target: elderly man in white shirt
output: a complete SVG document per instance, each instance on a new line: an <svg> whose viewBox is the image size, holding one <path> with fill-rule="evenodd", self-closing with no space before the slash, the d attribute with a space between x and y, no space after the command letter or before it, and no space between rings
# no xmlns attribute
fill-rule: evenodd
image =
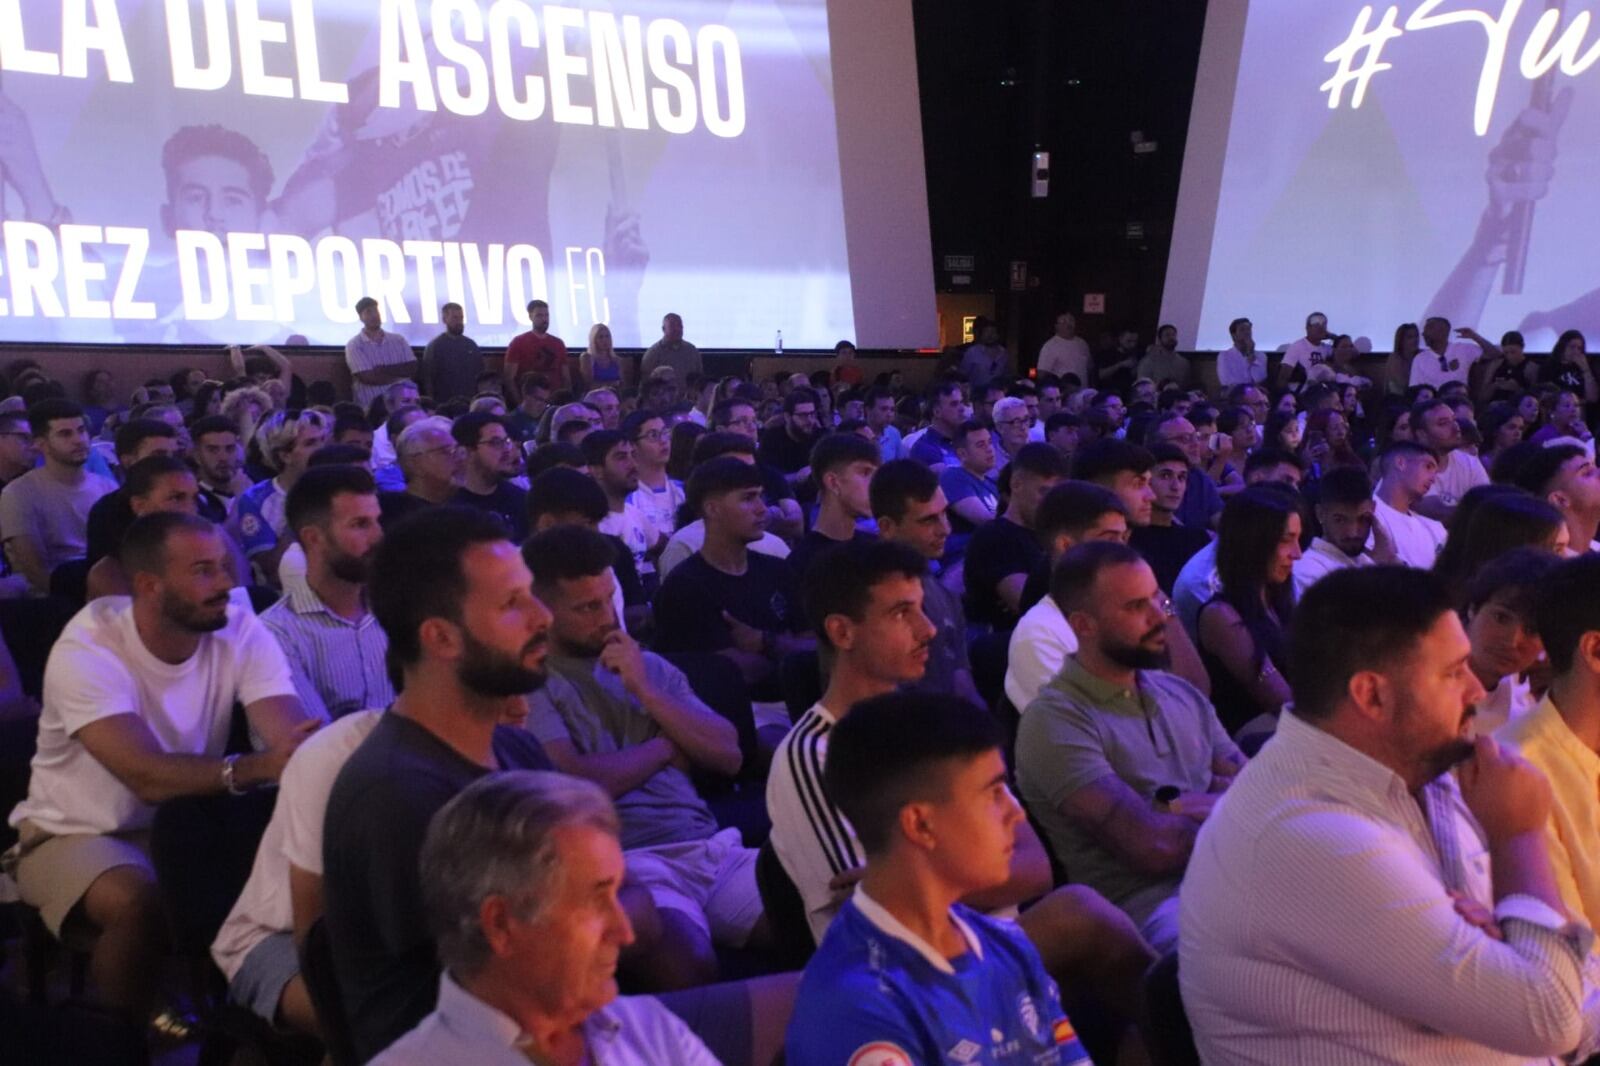
<svg viewBox="0 0 1600 1066"><path fill-rule="evenodd" d="M717 1060L680 1019L651 997L618 997L615 972L619 954L635 937L618 895L625 874L619 820L610 801L596 784L539 770L487 775L464 790L434 816L424 841L420 860L422 889L438 939L437 950L444 968L436 1010L372 1061L372 1066L434 1066L458 1063L480 1066L525 1066L529 1063L581 1062L620 1066L715 1066Z"/></svg>
<svg viewBox="0 0 1600 1066"><path fill-rule="evenodd" d="M1550 786L1526 763L1488 739L1466 740L1471 710L1484 691L1468 665L1469 643L1445 585L1429 572L1386 566L1341 570L1313 586L1295 612L1289 660L1295 703L1283 714L1275 737L1241 773L1199 833L1181 891L1180 978L1183 999L1203 1061L1216 1064L1353 1063L1459 1066L1584 1058L1595 1049L1591 985L1584 973L1594 934L1566 915L1542 834L1551 804Z"/></svg>
<svg viewBox="0 0 1600 1066"><path fill-rule="evenodd" d="M1064 312L1056 317L1054 334L1042 345L1037 358L1037 370L1042 375L1048 373L1060 378L1068 374L1076 375L1080 385L1087 384L1092 357L1088 343L1076 334L1076 322L1073 314Z"/></svg>

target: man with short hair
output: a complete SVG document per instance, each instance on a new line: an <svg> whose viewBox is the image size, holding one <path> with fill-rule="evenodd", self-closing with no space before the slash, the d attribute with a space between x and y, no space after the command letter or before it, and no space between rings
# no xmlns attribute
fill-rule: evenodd
<svg viewBox="0 0 1600 1066"><path fill-rule="evenodd" d="M880 463L880 456L875 444L855 433L832 433L820 437L812 449L809 464L819 492L819 509L811 529L794 546L788 561L802 585L808 569L817 558L839 544L873 539L873 534L859 528L859 522L871 518L870 482Z"/></svg>
<svg viewBox="0 0 1600 1066"><path fill-rule="evenodd" d="M1452 327L1448 320L1437 315L1426 319L1421 331L1422 345L1411 363L1409 387L1427 386L1437 390L1450 382L1467 383L1473 363L1482 358L1499 358L1499 349L1469 326L1454 330L1454 334L1467 338L1468 343L1451 341Z"/></svg>
<svg viewBox="0 0 1600 1066"><path fill-rule="evenodd" d="M1021 615L1021 598L1029 573L1045 558L1045 550L1037 536L1034 525L1039 502L1050 489L1066 478L1067 470L1058 452L1048 444L1027 444L1007 468L1010 498L1005 513L975 531L966 552L964 577L969 618L1004 632L1012 629Z"/></svg>
<svg viewBox="0 0 1600 1066"><path fill-rule="evenodd" d="M91 568L107 555L112 554L135 516L130 506L126 479L133 466L152 456L178 457L180 450L177 432L167 423L151 419L132 419L118 428L115 443L117 464L125 483L122 487L99 498L90 509L86 525L86 558Z"/></svg>
<svg viewBox="0 0 1600 1066"><path fill-rule="evenodd" d="M999 327L990 319L980 316L973 325L975 340L966 346L959 368L962 374L971 385L975 393L996 379L1009 376L1010 353L1002 343Z"/></svg>
<svg viewBox="0 0 1600 1066"><path fill-rule="evenodd" d="M655 650L665 654L677 652L715 652L733 660L749 684L757 686L762 698L775 698L777 667L790 652L811 650L795 574L786 562L752 550L751 546L761 539L767 518L760 471L739 457L724 455L696 467L687 489L689 503L703 521L704 539L700 549L675 567L660 588L654 602Z"/></svg>
<svg viewBox="0 0 1600 1066"><path fill-rule="evenodd" d="M1301 380L1306 379L1313 368L1328 363L1332 357L1332 344L1326 315L1321 312L1313 312L1306 319L1304 336L1288 345L1279 366L1277 383L1280 388L1287 387L1297 376Z"/></svg>
<svg viewBox="0 0 1600 1066"><path fill-rule="evenodd" d="M809 388L795 388L784 397L782 425L766 427L759 436L757 459L783 473L791 486L798 491L811 477L811 450L823 431L819 422L817 394Z"/></svg>
<svg viewBox="0 0 1600 1066"><path fill-rule="evenodd" d="M1081 451L1073 468L1074 479L1095 484L1112 491L1121 502L1130 529L1148 526L1153 518L1155 491L1151 485L1151 471L1154 466L1154 457L1146 449L1130 443L1113 439L1104 439L1093 442Z"/></svg>
<svg viewBox="0 0 1600 1066"><path fill-rule="evenodd" d="M414 379L418 369L417 355L403 336L383 330L382 312L378 300L366 295L357 301L355 310L364 327L345 345L345 360L352 377L355 402L365 409L391 384L401 380Z"/></svg>
<svg viewBox="0 0 1600 1066"><path fill-rule="evenodd" d="M704 370L701 354L694 345L684 340L684 322L678 313L667 313L662 320L662 337L651 345L642 356L638 372L641 379L651 378L659 368L667 368L673 371L681 382L691 374L702 374Z"/></svg>
<svg viewBox="0 0 1600 1066"><path fill-rule="evenodd" d="M1473 735L1488 736L1532 711L1537 702L1528 673L1545 658L1537 617L1537 602L1540 583L1561 561L1552 553L1541 548L1521 547L1504 553L1481 566L1468 582L1462 615L1471 647L1468 665L1486 692L1474 707Z"/></svg>
<svg viewBox="0 0 1600 1066"><path fill-rule="evenodd" d="M1178 352L1178 336L1176 326L1162 324L1158 329L1155 342L1150 346L1137 365L1135 373L1140 378L1148 378L1159 387L1169 382L1185 388L1190 380L1191 369L1187 359Z"/></svg>
<svg viewBox="0 0 1600 1066"><path fill-rule="evenodd" d="M1446 539L1445 526L1416 510L1418 502L1429 494L1439 463L1431 451L1416 443L1398 440L1391 443L1380 458L1381 479L1374 492L1376 524L1383 527L1384 534L1392 542L1398 562L1420 569L1431 569Z"/></svg>
<svg viewBox="0 0 1600 1066"><path fill-rule="evenodd" d="M507 347L503 363L503 374L507 397L521 397L515 390L522 375L531 372L541 373L558 390L572 388L572 361L564 341L550 332L550 310L547 301L534 298L526 307L530 325L529 330L514 337Z"/></svg>
<svg viewBox="0 0 1600 1066"><path fill-rule="evenodd" d="M519 543L527 537L527 492L512 481L522 473L522 458L505 417L479 412L469 412L454 421L451 428L452 436L465 453L461 485L451 502L488 511L497 515L505 522L514 542Z"/></svg>
<svg viewBox="0 0 1600 1066"><path fill-rule="evenodd" d="M760 428L756 407L747 399L737 397L717 403L712 409L711 428L715 434L731 433L747 438L753 446L749 454L763 474L766 498L769 508L769 532L776 536L791 539L796 538L805 531L804 515L788 478L783 471L759 459L756 448ZM701 448L705 446L702 439L696 445L692 465L699 465Z"/></svg>
<svg viewBox="0 0 1600 1066"><path fill-rule="evenodd" d="M0 411L0 491L6 485L38 466L39 454L36 448L26 412L22 410Z"/></svg>
<svg viewBox="0 0 1600 1066"><path fill-rule="evenodd" d="M1056 447L1070 467L1074 463L1082 437L1084 420L1082 416L1063 410L1050 414L1044 424L1044 441Z"/></svg>
<svg viewBox="0 0 1600 1066"><path fill-rule="evenodd" d="M1600 525L1600 471L1587 451L1578 444L1552 444L1534 454L1518 468L1513 480L1516 485L1553 504L1561 511L1568 527L1572 549L1578 553L1594 551Z"/></svg>
<svg viewBox="0 0 1600 1066"><path fill-rule="evenodd" d="M864 875L806 969L789 1033L787 1060L797 1066L828 1066L839 1063L942 1063L958 1056L966 1061L1083 1064L1089 1061L1038 950L1012 924L986 917L964 903L1003 886L1011 875L1013 848L1026 827L1026 816L1007 787L1002 734L991 717L961 701L894 694L863 702L839 723L826 777L829 790L858 831L868 859Z"/></svg>
<svg viewBox="0 0 1600 1066"><path fill-rule="evenodd" d="M1069 312L1063 312L1056 317L1052 336L1042 345L1037 358L1037 369L1040 376L1047 374L1063 377L1068 374L1074 374L1080 383L1088 382L1091 362L1091 353L1087 342L1077 335L1075 317Z"/></svg>
<svg viewBox="0 0 1600 1066"><path fill-rule="evenodd" d="M373 1066L437 1066L451 1062L501 1066L512 1063L576 1061L658 1066L716 1066L716 1060L686 1024L653 997L617 997L616 960L636 939L623 901L624 863L618 817L603 792L593 784L560 774L514 771L475 781L439 811L422 842L419 880L430 926L437 930L441 969L435 1010L371 1062ZM536 890L535 905L528 906L529 888Z"/></svg>
<svg viewBox="0 0 1600 1066"><path fill-rule="evenodd" d="M371 561L383 536L376 486L365 469L349 465L329 465L310 468L289 493L286 522L306 554L305 580L290 583L283 598L263 613L260 620L274 634L290 662L295 687L304 706L325 718L337 719L355 711L388 706L395 694L385 663L388 642L368 607L366 586Z"/></svg>
<svg viewBox="0 0 1600 1066"><path fill-rule="evenodd" d="M1470 646L1444 582L1432 574L1401 566L1341 569L1312 587L1295 608L1287 663L1294 694L1269 744L1243 769L1199 832L1181 889L1179 977L1184 1005L1203 1061L1266 1065L1287 1062L1491 1063L1554 1059L1582 1062L1593 1052L1583 1009L1591 990L1583 972L1593 935L1568 919L1543 838L1551 807L1551 788L1538 771L1488 738L1463 738L1482 687L1466 665Z"/></svg>
<svg viewBox="0 0 1600 1066"><path fill-rule="evenodd" d="M939 485L949 503L953 536L948 556L952 564L964 557L967 543L976 529L997 517L999 495L994 434L986 425L969 419L955 430L952 439L958 463L945 466L938 474Z"/></svg>
<svg viewBox="0 0 1600 1066"><path fill-rule="evenodd" d="M410 515L452 502L461 487L466 458L465 450L454 437L452 423L443 417L426 416L406 427L397 439L398 464L405 478L404 491L381 491L379 498L383 525L387 527Z"/></svg>
<svg viewBox="0 0 1600 1066"><path fill-rule="evenodd" d="M1081 544L1063 555L1052 576L1051 596L1077 636L1078 646L1059 672L1023 710L1016 745L1019 789L1073 880L1087 884L1127 912L1156 952L1164 954L1177 945L1177 890L1199 827L1245 761L1202 692L1167 671L1167 618L1164 598L1148 565L1132 547L1111 542Z"/></svg>
<svg viewBox="0 0 1600 1066"><path fill-rule="evenodd" d="M1048 592L1051 572L1065 553L1078 544L1100 542L1126 543L1130 530L1125 503L1113 491L1097 484L1073 480L1056 485L1041 501L1037 520L1038 532L1047 547L1047 567L1043 573L1041 594L1029 605L1010 637L1004 691L1018 715L1035 699L1041 688L1059 673L1067 658L1078 649L1078 641L1064 613ZM1032 575L1023 602L1029 601L1036 577Z"/></svg>
<svg viewBox="0 0 1600 1066"><path fill-rule="evenodd" d="M866 393L863 403L863 414L866 422L879 444L882 462L886 463L900 458L902 435L894 422L895 402L894 394L886 388L874 387Z"/></svg>
<svg viewBox="0 0 1600 1066"><path fill-rule="evenodd" d="M1149 524L1132 528L1129 544L1151 565L1161 590L1170 592L1184 566L1198 551L1210 544L1211 538L1204 528L1193 528L1179 520L1187 494L1196 487L1195 477L1205 475L1195 469L1184 452L1175 444L1162 442L1154 444L1150 454L1153 461L1149 482L1153 495Z"/></svg>
<svg viewBox="0 0 1600 1066"><path fill-rule="evenodd" d="M605 492L609 508L607 516L600 526L600 531L619 538L633 554L636 568L648 592L653 592L657 582L655 562L666 539L641 509L629 500L639 483L633 444L617 430L599 429L584 437L582 446L590 473Z"/></svg>
<svg viewBox="0 0 1600 1066"><path fill-rule="evenodd" d="M222 414L200 418L189 428L193 444L190 454L198 475L201 514L219 525L224 522L233 499L251 486L243 467L243 451L238 424Z"/></svg>
<svg viewBox="0 0 1600 1066"><path fill-rule="evenodd" d="M1446 524L1450 521L1459 502L1472 487L1489 484L1489 476L1478 457L1464 450L1461 427L1450 403L1436 399L1420 402L1412 407L1410 422L1412 440L1433 452L1438 462L1437 472L1426 496L1415 504L1418 512Z"/></svg>
<svg viewBox="0 0 1600 1066"><path fill-rule="evenodd" d="M37 403L27 413L33 440L43 459L43 464L6 484L0 495L0 534L11 569L24 577L33 596L48 594L51 574L64 563L85 558L87 547L87 520L94 503L117 488L112 480L85 470L90 451L87 425L80 407L65 400L51 399Z"/></svg>
<svg viewBox="0 0 1600 1066"><path fill-rule="evenodd" d="M420 1021L434 1007L439 970L418 877L419 852L430 818L468 784L496 770L550 768L536 740L523 729L503 724L510 709L543 683L551 615L532 593L530 573L497 518L471 509L438 506L388 528L370 569L369 607L387 636L391 664L402 680L399 695L338 773L326 805L323 840L323 891L333 962L358 1060L366 1061Z"/></svg>
<svg viewBox="0 0 1600 1066"><path fill-rule="evenodd" d="M754 875L755 851L743 847L738 828L720 830L689 774L704 771L731 779L743 760L735 727L697 697L684 674L659 656L645 651L619 626L613 607L612 547L602 535L576 526L559 526L532 537L523 552L534 574L534 590L553 617L547 684L534 696L527 725L557 769L598 783L616 801L632 879L651 893L678 958L667 987L692 987L715 979L718 970L713 944L742 948L756 930L763 910Z"/></svg>
<svg viewBox="0 0 1600 1066"><path fill-rule="evenodd" d="M963 422L969 418L960 382L946 379L938 382L929 390L928 399L929 424L910 449L909 457L921 462L938 472L949 466L961 464L954 447L954 435Z"/></svg>
<svg viewBox="0 0 1600 1066"><path fill-rule="evenodd" d="M997 467L1004 467L1030 439L1029 434L1033 420L1028 412L1026 400L1016 397L1005 397L994 405L991 416L997 437Z"/></svg>
<svg viewBox="0 0 1600 1066"><path fill-rule="evenodd" d="M137 519L121 545L121 558L132 584L132 597L98 599L74 617L52 649L44 680L43 708L27 797L10 816L21 840L5 861L23 896L58 937L65 923L98 929L89 967L100 999L142 1023L159 989L156 973L165 934L147 836L158 804L177 797L241 791L275 782L293 749L319 724L297 700L283 653L251 612L229 601L233 580L225 538L212 524L192 514L160 513ZM244 754L225 754L236 703L241 705L263 748Z"/></svg>
<svg viewBox="0 0 1600 1066"><path fill-rule="evenodd" d="M1555 565L1539 579L1533 597L1534 624L1553 673L1547 695L1530 711L1498 729L1494 739L1515 750L1549 780L1553 801L1543 832L1560 895L1568 913L1594 927L1600 923L1600 798L1595 785L1600 776L1600 655L1600 559L1591 554Z"/></svg>
<svg viewBox="0 0 1600 1066"><path fill-rule="evenodd" d="M1296 598L1302 597L1313 584L1337 570L1397 561L1393 546L1388 540L1386 530L1375 522L1376 503L1371 482L1365 471L1354 467L1334 467L1319 480L1315 514L1321 533L1292 567Z"/></svg>
<svg viewBox="0 0 1600 1066"><path fill-rule="evenodd" d="M754 441L740 432L714 432L703 434L694 444L692 470L718 457L731 456L756 468L762 477L765 500L771 502L774 478L756 462ZM663 580L678 565L703 547L706 526L698 511L698 505L686 487L683 511L693 519L676 529L657 559L657 566ZM787 542L773 532L781 524L776 516L787 512L769 505L767 511L767 523L759 538L749 544L749 549L778 559L787 559L791 550ZM779 501L798 518L800 509L792 496ZM782 475L774 472L777 484L783 485Z"/></svg>
<svg viewBox="0 0 1600 1066"><path fill-rule="evenodd" d="M1185 416L1174 410L1161 415L1150 425L1146 440L1147 445L1168 444L1177 446L1188 460L1189 472L1179 508L1174 514L1179 524L1196 530L1210 530L1214 527L1223 507L1223 500L1217 485L1206 472L1202 464L1204 445L1193 423Z"/></svg>
<svg viewBox="0 0 1600 1066"><path fill-rule="evenodd" d="M640 510L662 536L670 537L677 528L679 508L684 504L684 484L668 475L667 468L671 450L671 437L661 413L649 410L638 410L630 414L622 423L622 435L633 445L639 484L627 501Z"/></svg>
<svg viewBox="0 0 1600 1066"><path fill-rule="evenodd" d="M508 426L518 441L525 443L536 438L550 403L551 383L545 375L534 370L521 375L516 382L517 393L520 397L516 407L507 414Z"/></svg>
<svg viewBox="0 0 1600 1066"><path fill-rule="evenodd" d="M484 359L475 340L465 335L465 311L460 303L450 302L443 305L439 314L444 330L429 341L422 356L419 379L424 385L429 396L440 402L460 397L469 397L476 394L478 381L484 370Z"/></svg>
<svg viewBox="0 0 1600 1066"><path fill-rule="evenodd" d="M127 471L127 479L116 495L122 495L129 510L126 523L117 528L114 535L104 535L105 551L90 568L85 585L86 601L109 595L130 595L131 589L127 573L121 564L121 545L127 530L139 517L157 512L198 513L198 486L192 470L184 460L158 452L136 462ZM234 564L230 543L230 568Z"/></svg>
<svg viewBox="0 0 1600 1066"><path fill-rule="evenodd" d="M1225 390L1248 385L1265 385L1268 361L1267 354L1257 351L1253 334L1253 325L1248 318L1237 318L1229 324L1229 333L1234 345L1217 356L1217 372L1220 386Z"/></svg>
<svg viewBox="0 0 1600 1066"><path fill-rule="evenodd" d="M922 576L923 596L922 609L935 629L922 679L916 685L921 691L956 694L979 707L985 704L974 683L968 650L966 620L959 594L946 587L932 569L945 555L951 527L946 513L949 506L937 475L921 464L909 459L882 464L872 476L868 497L881 539L910 548L928 562L929 570Z"/></svg>

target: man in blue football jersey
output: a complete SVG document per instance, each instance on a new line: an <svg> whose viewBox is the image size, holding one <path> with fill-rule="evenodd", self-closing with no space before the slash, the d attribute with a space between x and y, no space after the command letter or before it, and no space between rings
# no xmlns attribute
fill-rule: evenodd
<svg viewBox="0 0 1600 1066"><path fill-rule="evenodd" d="M787 1040L787 1061L793 1066L905 1066L950 1062L979 1066L1079 1066L1090 1062L1034 947L1014 924L984 916L957 901L1007 882L1022 810L1007 785L1002 731L991 717L957 697L897 692L858 703L832 730L824 778L826 792L851 822L867 855L866 872L850 900L843 905L804 974Z"/></svg>

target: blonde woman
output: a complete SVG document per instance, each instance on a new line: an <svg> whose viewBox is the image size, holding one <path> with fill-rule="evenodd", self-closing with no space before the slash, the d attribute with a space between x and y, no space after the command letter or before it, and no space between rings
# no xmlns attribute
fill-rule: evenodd
<svg viewBox="0 0 1600 1066"><path fill-rule="evenodd" d="M579 361L581 374L591 386L620 384L621 379L621 367L614 349L612 335L608 325L597 322L590 330L587 346Z"/></svg>

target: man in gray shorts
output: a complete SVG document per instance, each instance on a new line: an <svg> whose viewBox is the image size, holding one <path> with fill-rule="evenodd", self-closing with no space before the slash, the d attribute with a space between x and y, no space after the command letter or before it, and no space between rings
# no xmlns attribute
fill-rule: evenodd
<svg viewBox="0 0 1600 1066"><path fill-rule="evenodd" d="M69 922L84 922L100 932L90 962L95 991L105 1004L142 1020L154 1003L162 930L154 875L148 854L148 832L157 804L180 796L243 791L276 781L293 749L321 723L305 716L282 651L249 610L232 602L231 557L221 530L201 517L162 512L137 519L123 541L122 558L133 588L131 601L116 596L96 600L73 618L52 650L44 677L43 706L28 796L10 816L21 840L4 858L4 867L54 934ZM240 703L265 749L247 754L224 755L234 705Z"/></svg>

